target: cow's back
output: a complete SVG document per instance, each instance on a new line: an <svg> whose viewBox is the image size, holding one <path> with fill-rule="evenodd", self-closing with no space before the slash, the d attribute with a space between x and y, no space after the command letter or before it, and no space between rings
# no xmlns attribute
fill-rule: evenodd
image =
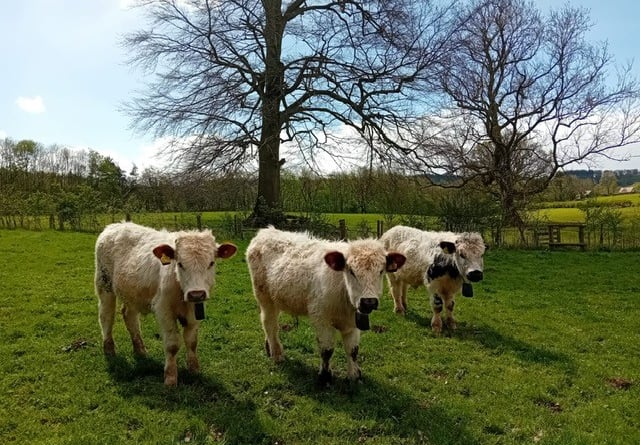
<svg viewBox="0 0 640 445"><path fill-rule="evenodd" d="M327 297L341 287L341 276L328 268L324 261L324 255L330 250L338 250L341 244L316 239L306 234L281 231L274 228L260 229L248 246L246 256L254 287L257 291L256 299L267 298L281 309L295 315L307 315L315 300L322 296Z"/></svg>
<svg viewBox="0 0 640 445"><path fill-rule="evenodd" d="M125 222L108 225L99 236L96 242L95 256L96 262L96 271L109 279L116 294L123 299L135 304L142 309L149 310L151 301L156 294L160 283L161 263L153 254L153 249L161 243L171 243L168 232L164 231L159 231L132 223Z"/></svg>
<svg viewBox="0 0 640 445"><path fill-rule="evenodd" d="M401 269L394 273L394 278L413 287L418 287L424 284L424 273L429 266L435 254L440 252L439 241L439 237L434 236L436 232L428 232L415 228L404 226L395 226L382 235L381 240L385 248L389 251L395 251L401 253L406 256L406 261Z"/></svg>

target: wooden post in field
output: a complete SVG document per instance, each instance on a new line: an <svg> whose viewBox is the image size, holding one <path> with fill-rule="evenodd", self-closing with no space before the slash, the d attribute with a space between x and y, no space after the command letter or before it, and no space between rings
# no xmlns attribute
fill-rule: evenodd
<svg viewBox="0 0 640 445"><path fill-rule="evenodd" d="M383 228L383 224L384 224L382 220L377 220L377 226L376 230L377 238L380 238L382 235L384 231Z"/></svg>
<svg viewBox="0 0 640 445"><path fill-rule="evenodd" d="M198 229L198 230L202 230L202 218L200 213L199 212L196 216L196 225Z"/></svg>
<svg viewBox="0 0 640 445"><path fill-rule="evenodd" d="M340 219L339 222L339 234L340 240L346 240L346 222L344 219Z"/></svg>

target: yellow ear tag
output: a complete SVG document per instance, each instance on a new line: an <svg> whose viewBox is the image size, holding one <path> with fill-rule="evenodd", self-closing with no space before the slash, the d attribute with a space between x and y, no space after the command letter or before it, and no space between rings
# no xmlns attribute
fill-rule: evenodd
<svg viewBox="0 0 640 445"><path fill-rule="evenodd" d="M167 255L164 252L160 258L160 260L163 265L167 265L171 263L171 258Z"/></svg>

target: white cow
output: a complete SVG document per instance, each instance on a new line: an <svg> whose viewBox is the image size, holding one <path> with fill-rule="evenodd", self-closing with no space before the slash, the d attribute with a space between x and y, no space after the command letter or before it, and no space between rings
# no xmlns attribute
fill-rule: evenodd
<svg viewBox="0 0 640 445"><path fill-rule="evenodd" d="M480 233L430 232L404 226L395 226L383 234L381 239L386 249L397 251L405 255L407 259L403 268L395 274L388 274L388 281L396 312L403 314L407 311L407 290L409 286L416 288L425 285L429 295L433 313L431 324L433 332L440 333L442 329L441 313L444 305L447 315L447 324L450 329L456 329L456 324L453 313L455 303L454 298L461 290L464 296L472 296L471 282L477 282L483 280L483 256L486 247Z"/></svg>
<svg viewBox="0 0 640 445"><path fill-rule="evenodd" d="M319 378L322 385L331 381L330 359L333 353L335 329L340 332L347 358L347 374L350 379L356 380L362 376L357 361L359 348L360 330L368 330L368 314L378 307L379 299L383 291L383 273L397 271L406 260L402 254L387 252L379 241L371 239L342 242L334 242L315 238L305 233L288 232L269 227L258 231L248 247L246 255L255 297L259 305L261 320L266 339L265 346L267 353L276 362L283 360L283 348L279 338L278 316L282 310L296 316L307 315L314 326L322 360Z"/></svg>
<svg viewBox="0 0 640 445"><path fill-rule="evenodd" d="M199 372L199 363L196 350L199 321L196 312L209 297L211 288L215 281L215 259L232 257L238 249L231 243L218 244L210 231L187 231L177 232L159 231L132 223L126 222L108 225L98 237L95 248L95 288L99 301L99 320L102 331L104 353L108 355L115 355L115 346L112 333L116 309L116 298L122 302L122 316L132 339L134 354L147 355L140 330L139 315L154 312L162 334L165 356L164 383L173 386L177 384L177 370L176 355L180 347L177 320L183 327L183 336L187 351L187 364L190 371Z"/></svg>

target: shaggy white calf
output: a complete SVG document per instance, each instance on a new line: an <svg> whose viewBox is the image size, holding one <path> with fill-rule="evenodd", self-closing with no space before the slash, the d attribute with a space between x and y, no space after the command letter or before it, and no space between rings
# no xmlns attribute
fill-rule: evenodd
<svg viewBox="0 0 640 445"><path fill-rule="evenodd" d="M426 285L433 312L431 323L433 332L440 333L442 329L441 311L446 308L447 324L450 329L455 329L456 325L453 313L455 303L454 296L461 292L465 296L473 296L471 283L483 280L483 256L486 247L480 233L430 232L404 226L395 226L381 236L385 248L400 252L408 258L403 268L395 274L388 274L388 281L396 312L403 314L407 311L407 289L410 285L414 288Z"/></svg>
<svg viewBox="0 0 640 445"><path fill-rule="evenodd" d="M147 355L140 330L139 315L154 312L161 331L165 354L164 384L177 385L177 372L176 355L180 347L177 320L183 327L183 336L187 351L187 364L190 371L199 372L199 363L196 350L199 319L204 318L202 303L208 299L215 280L215 259L232 257L238 249L232 244L218 244L210 231L169 232L156 230L131 223L118 223L107 226L97 239L95 250L95 290L99 300L99 320L102 331L104 353L108 355L115 355L115 346L112 334L117 298L122 302L122 316L132 339L134 354Z"/></svg>
<svg viewBox="0 0 640 445"><path fill-rule="evenodd" d="M256 299L259 305L261 320L266 339L265 346L268 355L276 362L283 360L283 348L279 338L278 316L282 310L296 316L307 315L314 326L322 360L319 379L322 384L331 381L330 359L333 353L335 329L340 332L347 358L348 377L355 381L362 375L357 362L359 348L360 332L369 328L368 314L378 307L379 299L383 291L383 273L397 271L406 260L402 254L387 252L379 241L371 239L342 242L333 242L312 237L307 234L288 232L269 227L258 231L248 247L246 256Z"/></svg>

